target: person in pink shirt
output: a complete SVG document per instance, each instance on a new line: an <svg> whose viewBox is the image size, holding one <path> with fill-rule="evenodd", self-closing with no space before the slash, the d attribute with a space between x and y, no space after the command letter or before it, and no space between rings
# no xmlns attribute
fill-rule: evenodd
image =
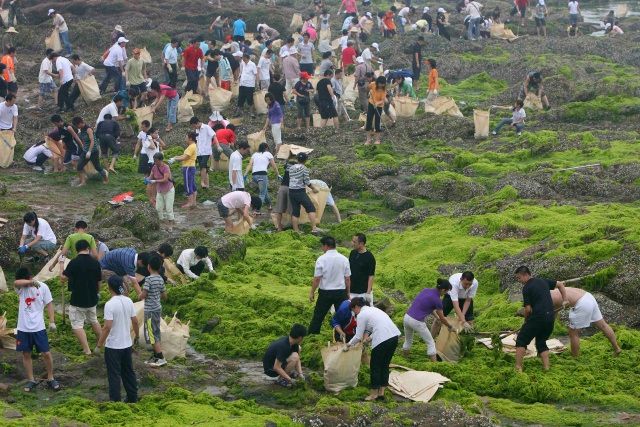
<svg viewBox="0 0 640 427"><path fill-rule="evenodd" d="M154 80L151 84L149 95L155 98L155 100L151 105L152 110L155 112L159 105L166 99L168 100L167 109L167 126L165 130L168 132L172 130L174 124L177 123L177 117L178 103L180 98L176 89L170 86L162 84Z"/></svg>
<svg viewBox="0 0 640 427"><path fill-rule="evenodd" d="M174 204L175 191L170 168L163 160L164 156L162 152L157 152L153 157L154 163L151 169L149 176L145 179L145 183L156 185L156 208L160 220L174 221L173 203Z"/></svg>
<svg viewBox="0 0 640 427"><path fill-rule="evenodd" d="M356 0L342 0L340 7L338 11L339 16L341 12L344 8L345 13L348 14L358 14L358 12Z"/></svg>

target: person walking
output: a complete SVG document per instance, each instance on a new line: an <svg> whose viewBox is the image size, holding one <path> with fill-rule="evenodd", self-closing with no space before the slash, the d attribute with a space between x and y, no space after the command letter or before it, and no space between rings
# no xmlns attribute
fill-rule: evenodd
<svg viewBox="0 0 640 427"><path fill-rule="evenodd" d="M314 310L313 316L308 329L309 334L319 334L321 326L331 306L337 311L341 304L349 295L351 272L348 259L336 251L336 242L334 238L329 236L325 236L320 239L322 251L325 253L319 257L316 261L313 281L309 296L309 301L314 302L316 289L318 289L318 298Z"/></svg>
<svg viewBox="0 0 640 427"><path fill-rule="evenodd" d="M275 153L277 154L282 143L282 122L284 118L284 115L282 107L279 102L276 102L273 94L267 93L265 96L265 102L267 103L268 109L265 124L262 130L264 133L270 126L275 145Z"/></svg>
<svg viewBox="0 0 640 427"><path fill-rule="evenodd" d="M279 180L282 179L279 172L273 156L268 150L268 144L264 142L259 145L257 152L252 155L250 161L245 170L245 178L251 170L252 175L252 181L258 186L259 194L262 204L268 206L268 210L271 210L271 199L268 192L269 187L268 170L269 166L271 166L276 176Z"/></svg>
<svg viewBox="0 0 640 427"><path fill-rule="evenodd" d="M0 63L5 65L2 76L5 81L7 85L7 93L10 94L17 95L18 90L18 86L16 76L15 60L16 54L16 48L12 46L7 49L6 54L2 56Z"/></svg>
<svg viewBox="0 0 640 427"><path fill-rule="evenodd" d="M156 188L156 202L155 207L161 221L167 221L172 223L175 219L173 208L175 196L175 188L170 167L164 161L164 155L161 151L153 155L153 165L149 175L146 179L149 184L155 184Z"/></svg>
<svg viewBox="0 0 640 427"><path fill-rule="evenodd" d="M126 44L130 41L124 37L119 37L116 42L109 48L108 53L103 62L106 73L104 78L99 87L100 93L104 94L111 80L114 79L114 87L115 93L125 88L125 84L123 76L125 70L125 66L127 62Z"/></svg>
<svg viewBox="0 0 640 427"><path fill-rule="evenodd" d="M366 246L367 238L363 233L357 233L352 238L352 242L353 248L349 256L350 269L352 274L350 292L349 298L352 299L358 297L364 298L371 307L373 304L373 285L375 276L376 262L375 257L368 251Z"/></svg>
<svg viewBox="0 0 640 427"><path fill-rule="evenodd" d="M480 38L480 24L482 20L482 15L480 10L483 6L482 4L474 0L468 3L466 8L466 12L469 16L468 32L467 37L469 41L474 41Z"/></svg>
<svg viewBox="0 0 640 427"><path fill-rule="evenodd" d="M178 48L180 43L178 39L173 38L170 42L165 45L162 52L162 58L163 66L165 73L167 84L171 87L175 89L177 84L178 60Z"/></svg>
<svg viewBox="0 0 640 427"><path fill-rule="evenodd" d="M312 234L316 234L322 231L317 226L316 209L306 191L307 186L315 193L320 192L310 181L310 176L309 169L304 165L308 159L307 153L298 153L296 157L297 163L289 167L289 200L291 207L291 219L293 230L298 233L300 232L299 228L300 208L304 207L309 219L309 222L312 228Z"/></svg>
<svg viewBox="0 0 640 427"><path fill-rule="evenodd" d="M161 324L162 310L161 300L167 299L165 282L159 272L163 266L163 260L159 255L154 255L150 257L147 267L149 274L144 280L144 284L138 296L139 300L144 300L144 335L146 344L152 346L153 352L152 356L146 363L152 367L160 367L166 365L167 363L162 351L160 322Z"/></svg>
<svg viewBox="0 0 640 427"><path fill-rule="evenodd" d="M579 3L577 0L570 0L568 3L569 19L570 25L575 26L577 26L579 20L579 16L581 12L580 10Z"/></svg>
<svg viewBox="0 0 640 427"><path fill-rule="evenodd" d="M70 42L69 31L67 24L63 16L54 9L48 9L48 16L52 19L54 27L59 33L60 40L63 45L65 54L68 58L72 53L72 46Z"/></svg>
<svg viewBox="0 0 640 427"><path fill-rule="evenodd" d="M200 70L200 61L205 62L204 54L199 46L200 42L195 38L190 40L189 46L182 52L183 64L185 70L187 82L185 90L187 92L191 91L195 94L198 90L198 85Z"/></svg>
<svg viewBox="0 0 640 427"><path fill-rule="evenodd" d="M255 89L259 82L258 70L256 64L250 60L250 55L246 53L242 55L242 60L240 68L239 90L236 115L239 116L243 113L244 104L248 103L252 119L255 118L255 108L253 100Z"/></svg>
<svg viewBox="0 0 640 427"><path fill-rule="evenodd" d="M242 42L245 40L246 24L244 20L243 20L241 16L237 16L239 17L234 21L232 25L233 31L233 40L237 42Z"/></svg>
<svg viewBox="0 0 640 427"><path fill-rule="evenodd" d="M311 105L311 97L314 91L313 85L308 81L311 77L308 73L304 71L300 73L300 78L293 88L292 94L296 96L297 112L297 130L301 130L302 121L304 120L306 129L310 129Z"/></svg>
<svg viewBox="0 0 640 427"><path fill-rule="evenodd" d="M212 144L216 144L216 134L210 126L201 122L198 117L195 116L190 119L190 123L192 130L197 134L197 161L200 172L200 183L202 189L209 189L209 177L208 172L209 164L209 160L213 153L212 148Z"/></svg>
<svg viewBox="0 0 640 427"><path fill-rule="evenodd" d="M338 131L339 125L338 113L336 108L337 100L336 94L334 93L331 80L334 74L333 69L329 69L324 72L324 77L318 82L316 87L319 113L321 118L320 127L324 127L328 124L328 120L332 120L333 126Z"/></svg>
<svg viewBox="0 0 640 427"><path fill-rule="evenodd" d="M376 81L369 84L369 99L367 111L366 124L365 129L368 133L365 145L371 145L371 136L375 135L375 145L381 144L380 137L381 131L381 117L385 103L389 103L386 87L386 79L383 75L376 79Z"/></svg>
<svg viewBox="0 0 640 427"><path fill-rule="evenodd" d="M133 367L132 355L134 347L138 345L139 335L139 326L132 300L124 294L126 289L120 276L111 276L108 280L108 285L111 297L104 307L104 324L101 335L96 348L96 353L99 353L99 349L104 347L104 357L107 371L110 401L121 402L121 392L120 383L122 382L126 392L126 403L136 403L138 399L137 390L138 392L136 377ZM134 334L134 339L130 338L132 329Z"/></svg>
<svg viewBox="0 0 640 427"><path fill-rule="evenodd" d="M398 344L398 339L401 333L389 316L383 311L375 307L369 307L363 298L354 298L351 302L351 309L356 314L357 323L355 336L349 342L344 350L348 351L351 347L360 342L364 343L371 342L370 377L370 394L364 399L365 401L384 400L384 395L389 379L389 366Z"/></svg>

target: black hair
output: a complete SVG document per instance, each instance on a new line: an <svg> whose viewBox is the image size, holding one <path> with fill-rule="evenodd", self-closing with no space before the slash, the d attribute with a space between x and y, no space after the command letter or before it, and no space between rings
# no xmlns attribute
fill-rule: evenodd
<svg viewBox="0 0 640 427"><path fill-rule="evenodd" d="M188 132L187 134L187 138L191 141L197 141L197 133L193 132Z"/></svg>
<svg viewBox="0 0 640 427"><path fill-rule="evenodd" d="M80 56L77 54L72 54L70 58L72 59L70 60L80 60Z"/></svg>
<svg viewBox="0 0 640 427"><path fill-rule="evenodd" d="M270 100L272 102L274 102L275 101L274 96L270 93L266 93L264 97L265 99L265 101Z"/></svg>
<svg viewBox="0 0 640 427"><path fill-rule="evenodd" d="M366 72L365 75L366 78L371 78L375 76L374 72Z"/></svg>
<svg viewBox="0 0 640 427"><path fill-rule="evenodd" d="M380 76L375 80L376 88L377 89L381 86L386 86L386 84L387 82L385 77L384 76Z"/></svg>
<svg viewBox="0 0 640 427"><path fill-rule="evenodd" d="M193 116L189 121L189 122L191 125L200 123L200 120L195 116Z"/></svg>
<svg viewBox="0 0 640 427"><path fill-rule="evenodd" d="M123 97L120 95L115 95L113 98L113 102L116 103L123 101Z"/></svg>
<svg viewBox="0 0 640 427"><path fill-rule="evenodd" d="M47 48L45 52L45 56L50 56L53 52L54 54L54 50L50 48Z"/></svg>
<svg viewBox="0 0 640 427"><path fill-rule="evenodd" d="M438 278L437 281L436 288L440 290L446 290L448 291L452 289L452 285L450 283L447 279Z"/></svg>
<svg viewBox="0 0 640 427"><path fill-rule="evenodd" d="M160 91L160 83L156 80L152 80L150 87L151 89L156 91Z"/></svg>
<svg viewBox="0 0 640 427"><path fill-rule="evenodd" d="M395 6L391 6L390 8L390 12L391 11L395 13L397 10L397 9Z"/></svg>
<svg viewBox="0 0 640 427"><path fill-rule="evenodd" d="M342 35L348 35L348 30L344 29L343 31L342 29Z"/></svg>
<svg viewBox="0 0 640 427"><path fill-rule="evenodd" d="M307 331L306 327L300 324L294 324L291 328L289 335L292 338L296 339L305 337L307 335Z"/></svg>
<svg viewBox="0 0 640 427"><path fill-rule="evenodd" d="M325 236L320 239L320 243L324 246L328 246L330 248L335 249L336 245L336 239L330 236Z"/></svg>
<svg viewBox="0 0 640 427"><path fill-rule="evenodd" d="M363 307L368 305L366 300L362 297L356 297L352 299L350 303L350 308L352 309L356 307Z"/></svg>
<svg viewBox="0 0 640 427"><path fill-rule="evenodd" d="M327 59L331 57L332 56L332 52L331 51L327 51L322 54L322 58L325 59Z"/></svg>
<svg viewBox="0 0 640 427"><path fill-rule="evenodd" d="M77 241L75 245L75 249L77 253L81 252L90 248L90 245L88 241L83 239L78 241Z"/></svg>
<svg viewBox="0 0 640 427"><path fill-rule="evenodd" d="M27 212L23 217L24 223L27 224L33 221L35 221L34 226L34 236L38 234L39 223L38 218L36 213L32 211L33 212Z"/></svg>
<svg viewBox="0 0 640 427"><path fill-rule="evenodd" d="M174 252L173 248L170 244L165 242L165 243L160 244L158 248L158 253L162 254L166 257L170 257L172 256Z"/></svg>
<svg viewBox="0 0 640 427"><path fill-rule="evenodd" d="M112 291L118 295L122 295L125 291L124 286L124 282L122 277L115 275L114 275L110 277L109 278L107 282L109 287Z"/></svg>
<svg viewBox="0 0 640 427"><path fill-rule="evenodd" d="M515 270L515 274L524 274L531 275L531 273L530 269L526 266L520 266Z"/></svg>
<svg viewBox="0 0 640 427"><path fill-rule="evenodd" d="M251 205L254 209L254 210L258 211L261 209L262 205L262 201L259 197L255 196L251 196Z"/></svg>
<svg viewBox="0 0 640 427"><path fill-rule="evenodd" d="M161 257L157 255L152 255L149 260L148 263L148 269L150 269L156 272L158 272L161 268L163 264L163 261Z"/></svg>
<svg viewBox="0 0 640 427"><path fill-rule="evenodd" d="M301 152L296 155L296 158L298 162L303 164L308 160L308 156L307 153Z"/></svg>
<svg viewBox="0 0 640 427"><path fill-rule="evenodd" d="M211 128L215 131L222 129L224 129L225 128L223 124L222 123L218 123L216 124Z"/></svg>
<svg viewBox="0 0 640 427"><path fill-rule="evenodd" d="M229 129L235 132L236 128L237 127L233 124L228 124L226 127L226 129Z"/></svg>
<svg viewBox="0 0 640 427"><path fill-rule="evenodd" d="M517 99L516 101L516 105L520 107L521 109L524 105L524 101L520 99Z"/></svg>
<svg viewBox="0 0 640 427"><path fill-rule="evenodd" d="M5 98L5 101L11 101L16 99L16 96L17 95L9 93L11 94L7 94Z"/></svg>
<svg viewBox="0 0 640 427"><path fill-rule="evenodd" d="M473 281L475 277L472 271L464 271L462 274L461 279L463 279L469 281Z"/></svg>
<svg viewBox="0 0 640 427"><path fill-rule="evenodd" d="M197 246L196 248L195 246L194 253L195 255L200 258L206 258L208 255L208 250L206 247L202 246Z"/></svg>
<svg viewBox="0 0 640 427"><path fill-rule="evenodd" d="M15 53L16 52L16 48L14 47L9 47L7 50L7 54Z"/></svg>
<svg viewBox="0 0 640 427"><path fill-rule="evenodd" d="M80 125L78 124L84 123L84 119L81 117L79 116L77 116L73 118L72 121L73 126L77 127Z"/></svg>
<svg viewBox="0 0 640 427"><path fill-rule="evenodd" d="M110 114L105 114L103 117L104 120L112 120L112 115Z"/></svg>
<svg viewBox="0 0 640 427"><path fill-rule="evenodd" d="M286 42L287 44L292 43L296 42L295 41L293 37L289 37Z"/></svg>
<svg viewBox="0 0 640 427"><path fill-rule="evenodd" d="M143 120L140 124L140 125L148 128L152 125L151 124L148 120Z"/></svg>
<svg viewBox="0 0 640 427"><path fill-rule="evenodd" d="M138 254L137 260L140 262L141 262L144 267L147 267L150 259L153 254L152 252L142 252Z"/></svg>
<svg viewBox="0 0 640 427"><path fill-rule="evenodd" d="M258 148L258 152L263 153L268 150L269 147L267 143L265 142L263 142L259 144Z"/></svg>
<svg viewBox="0 0 640 427"><path fill-rule="evenodd" d="M324 77L328 77L333 75L334 73L335 72L331 69L326 69L324 73Z"/></svg>
<svg viewBox="0 0 640 427"><path fill-rule="evenodd" d="M164 160L164 154L161 152L157 152L153 155L153 159L156 160L160 160L160 161Z"/></svg>
<svg viewBox="0 0 640 427"><path fill-rule="evenodd" d="M75 223L75 228L78 229L86 229L88 228L88 224L84 221L82 220L80 220Z"/></svg>
<svg viewBox="0 0 640 427"><path fill-rule="evenodd" d="M152 134L159 130L158 129L157 127L151 127L147 132L147 134Z"/></svg>
<svg viewBox="0 0 640 427"><path fill-rule="evenodd" d="M51 116L50 120L52 123L56 123L63 122L63 121L62 117L58 114L56 114Z"/></svg>
<svg viewBox="0 0 640 427"><path fill-rule="evenodd" d="M243 149L251 148L250 147L247 141L241 141L243 142L239 142L237 145L238 150Z"/></svg>
<svg viewBox="0 0 640 427"><path fill-rule="evenodd" d="M18 280L28 280L32 277L30 272L28 268L24 267L20 267L15 273L15 279Z"/></svg>
<svg viewBox="0 0 640 427"><path fill-rule="evenodd" d="M334 74L338 74L343 72L344 71L340 68L338 68L334 70Z"/></svg>
<svg viewBox="0 0 640 427"><path fill-rule="evenodd" d="M353 235L356 237L359 243L366 244L367 240L366 235L362 233L357 233Z"/></svg>
<svg viewBox="0 0 640 427"><path fill-rule="evenodd" d="M430 58L428 59L427 60L428 64L429 62L430 67L436 69L437 67L436 61L434 59Z"/></svg>

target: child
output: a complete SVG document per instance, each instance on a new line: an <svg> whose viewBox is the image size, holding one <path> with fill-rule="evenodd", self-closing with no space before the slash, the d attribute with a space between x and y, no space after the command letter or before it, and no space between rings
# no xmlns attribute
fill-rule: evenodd
<svg viewBox="0 0 640 427"><path fill-rule="evenodd" d="M491 134L497 135L502 127L506 125L510 125L514 127L518 136L521 135L524 128L524 119L526 118L526 114L524 109L522 100L516 100L514 107L512 109L513 113L511 118L505 118L501 120L501 121Z"/></svg>
<svg viewBox="0 0 640 427"><path fill-rule="evenodd" d="M24 388L24 392L30 392L40 383L35 381L33 371L32 358L31 354L34 346L38 352L42 353L47 372L47 386L55 391L61 390L60 383L53 378L53 361L50 351L47 333L45 328L43 311L46 307L49 318L49 331L56 332L56 327L52 295L46 284L32 279L29 270L25 268L21 268L16 271L14 285L19 298L19 309L16 342L16 350L22 353L23 364L28 380Z"/></svg>
<svg viewBox="0 0 640 427"><path fill-rule="evenodd" d="M197 135L194 131L187 134L186 146L183 155L169 159L168 163L171 165L177 161L181 161L183 175L184 181L185 193L187 197L187 202L180 207L184 208L192 208L196 206L197 189L195 182L195 176L196 170L195 165L197 154L197 148L196 143Z"/></svg>
<svg viewBox="0 0 640 427"><path fill-rule="evenodd" d="M156 367L160 367L167 364L162 352L160 323L162 314L161 300L166 300L165 283L159 272L164 263L161 257L153 255L150 259L147 268L151 274L145 278L142 290L137 289L140 300L144 300L144 334L146 343L153 346L153 354L150 360L146 362L149 366Z"/></svg>
<svg viewBox="0 0 640 427"><path fill-rule="evenodd" d="M151 126L149 120L143 120L140 124L140 131L137 136L137 140L136 145L134 149L134 156L133 154L134 159L141 153L142 143L146 140L147 136L147 132L148 132ZM141 156L139 163L139 167L138 172L141 173L141 167L145 164Z"/></svg>

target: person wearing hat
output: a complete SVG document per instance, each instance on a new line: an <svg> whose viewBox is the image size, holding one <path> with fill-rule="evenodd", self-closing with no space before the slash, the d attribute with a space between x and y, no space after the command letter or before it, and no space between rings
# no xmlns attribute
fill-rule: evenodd
<svg viewBox="0 0 640 427"><path fill-rule="evenodd" d="M111 34L111 44L115 44L119 38L124 37L125 37L125 34L121 25L115 25L114 29Z"/></svg>
<svg viewBox="0 0 640 427"><path fill-rule="evenodd" d="M204 61L204 54L199 46L200 42L196 39L192 39L189 46L182 52L183 62L187 80L187 85L185 89L186 92L191 91L195 94L198 90L198 84L200 72L199 73L200 61Z"/></svg>
<svg viewBox="0 0 640 427"><path fill-rule="evenodd" d="M311 106L311 96L314 91L313 85L308 80L312 77L306 72L302 71L300 74L300 80L295 85L291 93L296 96L297 112L297 130L301 129L302 120L304 119L306 129L308 130L310 126Z"/></svg>
<svg viewBox="0 0 640 427"><path fill-rule="evenodd" d="M430 14L430 8L426 5L423 9L423 11L421 19L422 20L426 21L428 25L428 30L426 31L432 32L433 30L433 19L431 15ZM419 29L422 26L418 25ZM419 20L415 23L418 24Z"/></svg>
<svg viewBox="0 0 640 427"><path fill-rule="evenodd" d="M110 47L107 55L103 62L106 72L105 76L99 87L101 94L104 94L111 80L114 79L115 92L125 89L125 87L123 75L127 61L126 44L130 41L124 37L119 37L114 45Z"/></svg>
<svg viewBox="0 0 640 427"><path fill-rule="evenodd" d="M173 38L170 42L165 45L162 52L162 56L163 68L165 72L165 77L168 85L175 88L177 84L178 56L178 48L180 44L179 39Z"/></svg>
<svg viewBox="0 0 640 427"><path fill-rule="evenodd" d="M302 152L296 155L297 163L288 167L289 177L289 199L291 207L291 219L293 230L298 233L300 232L299 228L300 208L304 207L309 219L309 222L312 228L312 233L315 234L322 232L317 226L316 209L306 191L307 186L315 193L320 192L310 181L310 174L309 169L305 166L308 156L306 153Z"/></svg>
<svg viewBox="0 0 640 427"><path fill-rule="evenodd" d="M443 8L438 8L436 18L436 22L438 34L443 37L450 41L451 39L450 35L446 26L448 25L446 13L448 12Z"/></svg>
<svg viewBox="0 0 640 427"><path fill-rule="evenodd" d="M396 19L396 24L399 30L400 34L404 34L405 33L404 29L406 25L411 25L412 23L410 17L415 14L415 8L411 6L405 6L398 11Z"/></svg>
<svg viewBox="0 0 640 427"><path fill-rule="evenodd" d="M362 51L361 56L364 61L369 67L373 69L373 64L374 62L378 64L381 63L377 55L379 54L379 47L378 43L372 43L370 48L367 48Z"/></svg>
<svg viewBox="0 0 640 427"><path fill-rule="evenodd" d="M68 27L64 19L61 14L57 13L55 9L48 9L48 17L52 18L54 27L59 33L60 41L62 42L66 56L70 56L72 52L72 48L69 37Z"/></svg>
<svg viewBox="0 0 640 427"><path fill-rule="evenodd" d="M132 355L134 346L138 345L139 335L139 327L134 306L132 300L124 294L126 289L120 276L111 276L107 281L111 297L104 307L104 325L94 353L99 354L100 348L104 347L104 355L109 386L109 396L111 401L121 402L121 395L120 382L124 386L127 396L126 403L136 403L138 399L138 390L136 377L133 367ZM134 339L130 338L132 329L134 334Z"/></svg>
<svg viewBox="0 0 640 427"><path fill-rule="evenodd" d="M538 0L534 10L534 16L536 25L537 35L539 36L542 34L545 38L547 36L546 25L546 17L548 13L547 6L546 8L545 0Z"/></svg>
<svg viewBox="0 0 640 427"><path fill-rule="evenodd" d="M366 64L364 60L360 55L356 59L356 63L357 63L354 74L354 80L353 89L357 89L361 108L363 112L367 112L368 98L368 88L374 74L371 66Z"/></svg>
<svg viewBox="0 0 640 427"><path fill-rule="evenodd" d="M286 96L288 100L291 98L293 90L299 81L300 75L300 67L297 56L297 50L295 47L291 47L286 53L285 51L285 56L282 61L282 66L283 72L285 79L285 87L287 92Z"/></svg>
<svg viewBox="0 0 640 427"><path fill-rule="evenodd" d="M126 85L129 86L131 92L135 94L132 100L132 108L137 108L138 100L142 101L146 98L147 84L146 82L148 77L146 65L141 58L141 51L138 47L133 50L133 57L127 61L125 69Z"/></svg>

